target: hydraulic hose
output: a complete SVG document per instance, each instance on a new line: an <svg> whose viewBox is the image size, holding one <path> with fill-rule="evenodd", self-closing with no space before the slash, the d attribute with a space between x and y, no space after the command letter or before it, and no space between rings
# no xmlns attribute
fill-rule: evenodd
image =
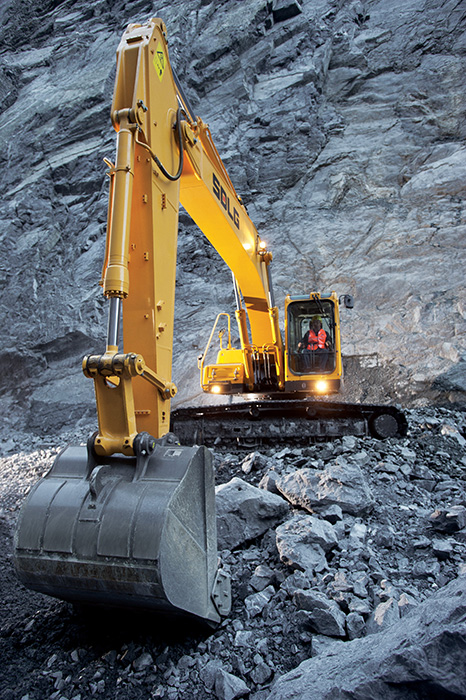
<svg viewBox="0 0 466 700"><path fill-rule="evenodd" d="M184 157L181 122L181 108L178 106L176 126L177 130L180 152L180 158L178 170L175 175L170 174L163 165L157 156L148 145L140 141L136 138L136 143L147 150L154 161L164 176L171 181L177 181L180 177L183 169Z"/></svg>

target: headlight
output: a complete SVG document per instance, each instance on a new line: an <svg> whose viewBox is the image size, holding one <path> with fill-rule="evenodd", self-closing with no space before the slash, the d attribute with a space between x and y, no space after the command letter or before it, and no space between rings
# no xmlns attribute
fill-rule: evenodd
<svg viewBox="0 0 466 700"><path fill-rule="evenodd" d="M321 380L317 382L316 383L315 387L317 392L322 394L327 392L328 388L328 385L326 381Z"/></svg>
<svg viewBox="0 0 466 700"><path fill-rule="evenodd" d="M210 389L211 393L214 393L219 394L221 391L221 387L218 385L212 385Z"/></svg>

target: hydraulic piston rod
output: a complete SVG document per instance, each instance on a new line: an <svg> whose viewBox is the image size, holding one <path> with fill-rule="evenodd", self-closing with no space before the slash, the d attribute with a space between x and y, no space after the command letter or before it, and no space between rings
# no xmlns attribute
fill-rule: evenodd
<svg viewBox="0 0 466 700"><path fill-rule="evenodd" d="M114 348L118 352L119 328L121 309L121 297L111 297L110 299L108 319L107 334L107 348Z"/></svg>

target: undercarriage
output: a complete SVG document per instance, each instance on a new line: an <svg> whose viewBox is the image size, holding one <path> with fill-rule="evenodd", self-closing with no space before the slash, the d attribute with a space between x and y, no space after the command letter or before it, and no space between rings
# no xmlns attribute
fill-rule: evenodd
<svg viewBox="0 0 466 700"><path fill-rule="evenodd" d="M265 400L214 406L179 408L171 413L171 428L182 444L233 445L245 448L283 442L303 445L318 441L329 440L347 435L370 436L380 439L405 436L407 429L407 421L402 411L393 406L365 405L320 401L305 399Z"/></svg>

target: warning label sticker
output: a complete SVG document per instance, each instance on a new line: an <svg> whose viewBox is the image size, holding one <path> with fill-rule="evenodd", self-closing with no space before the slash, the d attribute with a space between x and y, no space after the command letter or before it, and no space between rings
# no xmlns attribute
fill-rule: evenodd
<svg viewBox="0 0 466 700"><path fill-rule="evenodd" d="M166 65L166 61L165 56L162 45L159 41L153 59L153 63L160 81L162 80Z"/></svg>

